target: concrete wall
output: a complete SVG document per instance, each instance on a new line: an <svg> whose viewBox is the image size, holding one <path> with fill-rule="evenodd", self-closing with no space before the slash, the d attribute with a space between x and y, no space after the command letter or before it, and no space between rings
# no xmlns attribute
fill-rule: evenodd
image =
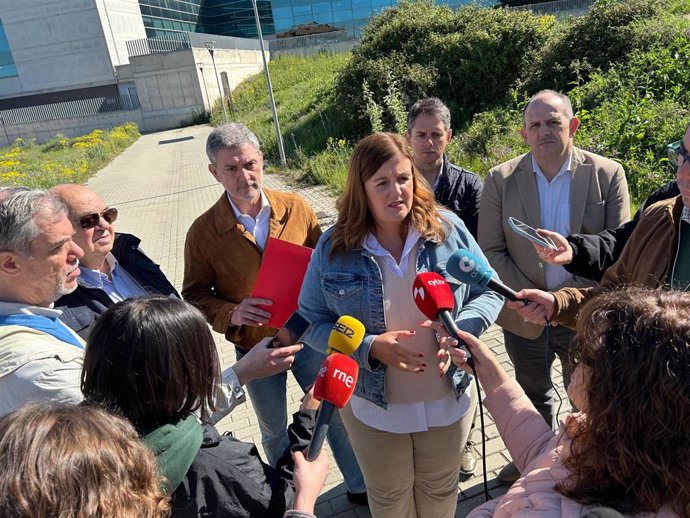
<svg viewBox="0 0 690 518"><path fill-rule="evenodd" d="M115 66L129 63L126 45L126 41L147 38L138 0L94 0L98 10L111 62Z"/></svg>
<svg viewBox="0 0 690 518"><path fill-rule="evenodd" d="M134 85L141 105L139 110L112 112L63 119L8 125L0 133L0 145L13 142L16 137L27 139L36 138L39 143L53 138L57 132L69 136L78 136L99 128L106 128L128 121L138 122L141 131L150 132L179 127L210 107L220 96L211 56L206 49L195 48L171 52L132 57L128 65L117 66L117 70L123 85ZM229 87L233 89L247 77L262 72L261 50L216 49L214 54L219 79L222 72L227 73Z"/></svg>
<svg viewBox="0 0 690 518"><path fill-rule="evenodd" d="M126 62L128 56L123 46L126 39L146 37L142 20L138 13L138 24L133 22L134 8L138 9L137 0L107 0L107 18L103 0L0 0L0 13L19 77L0 79L0 98L112 84L116 82L113 63Z"/></svg>
<svg viewBox="0 0 690 518"><path fill-rule="evenodd" d="M220 97L218 86L210 54L206 49L196 48L172 52L132 57L128 69L123 69L123 75L134 80L143 113L144 123L142 130L147 131L155 131L177 127L197 114L210 109L211 105ZM227 73L229 86L232 90L244 79L261 71L262 67L261 53L257 50L217 49L214 54L218 76L223 72Z"/></svg>
<svg viewBox="0 0 690 518"><path fill-rule="evenodd" d="M35 137L38 143L42 143L53 138L58 132L68 137L74 137L86 134L96 129L108 129L126 122L136 122L142 131L143 118L140 110L103 113L85 116L18 124L4 125L0 134L0 146L7 146L12 144L16 138L20 137L27 141Z"/></svg>

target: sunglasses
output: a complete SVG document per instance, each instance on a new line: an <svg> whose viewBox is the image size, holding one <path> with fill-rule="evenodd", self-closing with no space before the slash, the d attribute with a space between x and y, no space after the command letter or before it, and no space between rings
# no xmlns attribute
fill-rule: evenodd
<svg viewBox="0 0 690 518"><path fill-rule="evenodd" d="M101 217L109 224L115 222L118 216L118 208L108 208L100 213L90 213L86 214L79 219L79 223L82 229L87 230L95 227L100 222Z"/></svg>
<svg viewBox="0 0 690 518"><path fill-rule="evenodd" d="M667 146L667 152L669 161L673 166L677 167L681 167L684 162L690 162L690 155L684 147L682 140L672 143Z"/></svg>

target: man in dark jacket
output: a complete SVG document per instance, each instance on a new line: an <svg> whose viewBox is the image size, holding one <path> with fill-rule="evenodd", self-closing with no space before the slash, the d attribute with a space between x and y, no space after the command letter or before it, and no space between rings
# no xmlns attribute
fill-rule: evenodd
<svg viewBox="0 0 690 518"><path fill-rule="evenodd" d="M159 266L143 253L139 247L140 240L132 235L115 233L113 224L119 212L113 207L107 207L103 200L93 190L81 185L66 184L53 187L52 192L61 198L68 210L68 216L75 230L74 241L85 251L80 263L80 272L77 290L56 300L55 307L63 311L61 320L86 340L91 326L98 316L114 303L128 298L154 294L179 297L178 293L162 272Z"/></svg>
<svg viewBox="0 0 690 518"><path fill-rule="evenodd" d="M476 240L480 197L483 185L479 175L449 162L445 150L452 137L450 112L447 106L437 98L432 97L419 100L409 110L406 137L414 152L414 163L432 187L437 202L447 207L461 218L472 235Z"/></svg>
<svg viewBox="0 0 690 518"><path fill-rule="evenodd" d="M479 204L483 185L479 175L451 163L444 151L452 138L451 119L449 108L438 98L432 97L419 100L408 111L408 122L406 138L414 153L414 163L432 188L436 201L453 211L464 223L474 238L477 239ZM476 460L472 452L473 441L472 437L476 419L476 412L471 431L461 458L460 472L462 477L470 477L476 469Z"/></svg>

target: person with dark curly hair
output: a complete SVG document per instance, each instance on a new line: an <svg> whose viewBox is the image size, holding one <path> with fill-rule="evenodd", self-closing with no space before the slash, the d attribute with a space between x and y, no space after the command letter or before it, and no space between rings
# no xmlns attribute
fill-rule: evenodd
<svg viewBox="0 0 690 518"><path fill-rule="evenodd" d="M31 403L3 417L0 421L0 515L6 518L163 518L169 515L169 500L159 488L160 479L153 454L139 441L137 433L128 421L95 407L45 403Z"/></svg>
<svg viewBox="0 0 690 518"><path fill-rule="evenodd" d="M690 347L690 294L628 286L621 290L606 292L591 300L581 311L571 355L574 369L567 394L582 412L568 415L556 434L550 430L515 380L508 376L486 345L468 333L460 332L474 359L477 374L486 394L485 404L522 475L506 494L473 510L467 518L495 516L508 517L524 516L577 517L603 506L630 517L690 517ZM467 369L465 352L452 347L452 357L461 368Z"/></svg>

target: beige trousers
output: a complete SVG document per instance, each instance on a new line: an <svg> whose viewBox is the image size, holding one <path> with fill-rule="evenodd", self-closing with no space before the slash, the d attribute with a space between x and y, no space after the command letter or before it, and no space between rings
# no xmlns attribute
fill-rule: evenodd
<svg viewBox="0 0 690 518"><path fill-rule="evenodd" d="M368 494L370 510L373 518L453 518L456 509L458 490L460 458L470 431L477 399L475 387L473 386L471 405L467 413L458 421L448 426L431 428L425 432L399 434L381 431L365 425L354 416L349 404L340 412L363 475Z"/></svg>

